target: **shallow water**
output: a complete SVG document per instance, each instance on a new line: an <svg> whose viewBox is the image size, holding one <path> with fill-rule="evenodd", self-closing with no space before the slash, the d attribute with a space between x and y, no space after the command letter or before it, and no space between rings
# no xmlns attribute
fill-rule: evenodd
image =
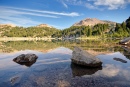
<svg viewBox="0 0 130 87"><path fill-rule="evenodd" d="M112 43L107 43L105 42L100 45L93 43L93 41L89 42L89 44L87 40L87 42L77 42L79 43L71 42L57 42L59 43L54 42L50 42L50 45L45 45L45 42L39 46L39 44L39 43L40 42L35 42L31 44L30 44L30 42L21 42L24 43L29 43L32 47L32 48L22 49L20 50L20 47L15 44L19 42L2 42L2 46L3 46L2 50L0 54L0 87L130 87L130 59L129 61L130 57L129 47L126 47L118 46L114 44L107 47L107 46ZM98 57L103 62L102 67L94 68L87 68L75 65L76 64L71 63L72 50L73 46L77 46L77 45L82 47L83 49L88 50L93 50L97 52L103 52L107 54L100 54L95 57ZM34 64L27 66L29 65L21 65L14 62L13 59L14 58L21 54L25 54L28 53L32 53L37 54L38 58ZM119 58L126 61L128 62L123 62L118 60L114 60L113 58ZM21 47L22 48L29 46L24 44L23 43L23 47ZM5 49L10 49L10 51L5 51ZM18 47L13 46L12 43L14 44ZM38 44L32 45L32 44L37 43L38 43Z"/></svg>

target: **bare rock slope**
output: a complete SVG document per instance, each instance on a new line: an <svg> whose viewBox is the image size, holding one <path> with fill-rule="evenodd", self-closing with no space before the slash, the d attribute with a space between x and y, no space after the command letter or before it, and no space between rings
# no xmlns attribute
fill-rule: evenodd
<svg viewBox="0 0 130 87"><path fill-rule="evenodd" d="M117 22L108 21L104 20L100 20L96 18L87 18L85 19L80 21L74 24L73 26L93 26L97 24L107 24L114 25L115 27L116 23Z"/></svg>

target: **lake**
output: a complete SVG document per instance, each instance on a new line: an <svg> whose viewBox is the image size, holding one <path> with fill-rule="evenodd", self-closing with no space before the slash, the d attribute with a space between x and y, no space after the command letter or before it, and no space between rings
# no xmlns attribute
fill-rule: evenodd
<svg viewBox="0 0 130 87"><path fill-rule="evenodd" d="M7 42L1 41L0 44L0 87L130 87L130 47L117 45L118 41L119 40L86 40L80 41L82 40L64 41L53 40L51 41L5 41ZM102 67L95 68L91 68L78 66L72 63L71 62L72 53L73 49L74 46L78 46L94 55L98 58L103 62ZM34 63L28 64L19 64L13 61L13 59L21 54L26 54L28 53L32 53L37 54L38 58Z"/></svg>

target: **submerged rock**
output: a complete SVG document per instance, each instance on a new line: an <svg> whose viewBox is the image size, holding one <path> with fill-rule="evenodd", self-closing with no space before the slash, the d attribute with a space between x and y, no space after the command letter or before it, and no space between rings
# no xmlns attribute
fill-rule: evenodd
<svg viewBox="0 0 130 87"><path fill-rule="evenodd" d="M11 84L13 85L19 82L20 78L21 77L16 76L14 78L13 76L10 80Z"/></svg>
<svg viewBox="0 0 130 87"><path fill-rule="evenodd" d="M127 61L120 58L113 58L114 60L119 61L123 63L127 63Z"/></svg>
<svg viewBox="0 0 130 87"><path fill-rule="evenodd" d="M35 63L38 57L39 56L37 56L34 54L22 54L13 59L13 61L22 65L30 66L34 63Z"/></svg>
<svg viewBox="0 0 130 87"><path fill-rule="evenodd" d="M73 52L72 55L72 59L71 57L72 63L76 63L75 64L89 67L100 67L102 64L101 60L97 58L91 54L85 51L78 47L75 47Z"/></svg>

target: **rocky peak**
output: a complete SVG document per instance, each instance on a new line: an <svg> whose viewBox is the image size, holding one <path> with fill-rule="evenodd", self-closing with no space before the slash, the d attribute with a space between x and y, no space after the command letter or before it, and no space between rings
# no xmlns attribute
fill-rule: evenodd
<svg viewBox="0 0 130 87"><path fill-rule="evenodd" d="M85 19L80 21L74 24L73 26L83 26L81 25L88 26L93 26L100 23L101 24L107 23L108 24L112 24L116 25L116 22L107 21L96 19L98 18L87 18Z"/></svg>

